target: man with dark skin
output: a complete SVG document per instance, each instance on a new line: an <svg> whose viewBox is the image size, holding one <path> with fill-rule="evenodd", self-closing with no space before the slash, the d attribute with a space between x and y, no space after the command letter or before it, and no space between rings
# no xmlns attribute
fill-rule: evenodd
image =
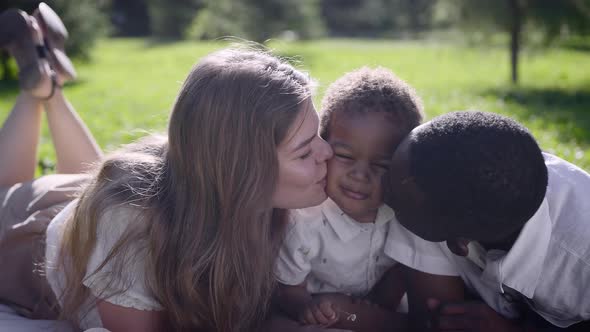
<svg viewBox="0 0 590 332"><path fill-rule="evenodd" d="M590 175L577 167L550 154L542 153L532 135L522 126L510 119L490 113L474 112L455 112L442 116L414 129L396 150L387 176L385 202L395 210L398 221L421 239L433 242L439 242L448 260L454 263L465 284L478 300L473 301L445 302L422 292L432 318L430 325L434 330L471 331L535 331L588 328L590 316L590 201ZM420 266L395 250L390 250L393 259L418 270ZM406 238L390 233L391 243L412 245ZM413 280L423 272L412 270ZM422 287L421 283L413 282L413 287Z"/></svg>

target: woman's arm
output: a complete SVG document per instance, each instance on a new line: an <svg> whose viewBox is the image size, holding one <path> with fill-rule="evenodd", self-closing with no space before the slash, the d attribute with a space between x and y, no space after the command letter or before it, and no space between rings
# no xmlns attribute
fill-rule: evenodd
<svg viewBox="0 0 590 332"><path fill-rule="evenodd" d="M108 302L99 300L97 304L98 311L104 328L108 329L112 332L151 332L168 331L170 330L167 324L166 314L162 311L147 311L124 307L112 304Z"/></svg>

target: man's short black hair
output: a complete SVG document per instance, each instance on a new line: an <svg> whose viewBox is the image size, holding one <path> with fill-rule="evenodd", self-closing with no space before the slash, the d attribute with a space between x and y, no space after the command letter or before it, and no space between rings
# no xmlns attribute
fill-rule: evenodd
<svg viewBox="0 0 590 332"><path fill-rule="evenodd" d="M548 182L547 170L542 153L535 139L527 129L512 119L497 114L471 111L449 113L436 118L417 130L411 138L410 153L411 171L416 183L426 195L429 202L439 212L453 222L448 227L464 230L468 234L498 231L503 233L510 230L517 231L536 213L544 198Z"/></svg>
<svg viewBox="0 0 590 332"><path fill-rule="evenodd" d="M329 86L322 100L320 134L322 138L327 139L329 135L330 123L335 113L343 112L355 114L365 114L369 112L384 112L389 114L399 129L407 133L420 124L423 117L423 109L422 102L414 89L407 83L399 78L386 68L380 67L375 68L363 67L344 75Z"/></svg>

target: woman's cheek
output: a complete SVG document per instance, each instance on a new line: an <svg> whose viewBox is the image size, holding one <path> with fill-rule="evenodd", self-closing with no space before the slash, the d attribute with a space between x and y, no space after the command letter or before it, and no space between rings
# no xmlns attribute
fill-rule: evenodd
<svg viewBox="0 0 590 332"><path fill-rule="evenodd" d="M319 177L317 163L311 158L304 161L297 170L298 177L302 185L309 185L313 184L319 180Z"/></svg>

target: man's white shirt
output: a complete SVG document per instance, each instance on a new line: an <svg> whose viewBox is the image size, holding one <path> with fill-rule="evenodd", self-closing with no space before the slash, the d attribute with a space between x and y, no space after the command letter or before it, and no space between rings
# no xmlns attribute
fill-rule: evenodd
<svg viewBox="0 0 590 332"><path fill-rule="evenodd" d="M505 317L514 318L518 316L520 306L524 303L551 323L559 327L566 327L584 320L590 320L590 175L574 165L552 155L544 153L545 161L548 169L549 181L545 198L535 214L526 224L513 246L508 252L493 250L484 253L485 266L481 267L481 262L455 255L442 243L433 243L437 248L424 244L420 238L406 231L390 232L388 237L385 251L393 259L420 271L435 274L446 274L435 272L432 264L443 266L439 259L445 258L455 266L447 266L449 275L458 273L470 289L476 293L491 307Z"/></svg>

